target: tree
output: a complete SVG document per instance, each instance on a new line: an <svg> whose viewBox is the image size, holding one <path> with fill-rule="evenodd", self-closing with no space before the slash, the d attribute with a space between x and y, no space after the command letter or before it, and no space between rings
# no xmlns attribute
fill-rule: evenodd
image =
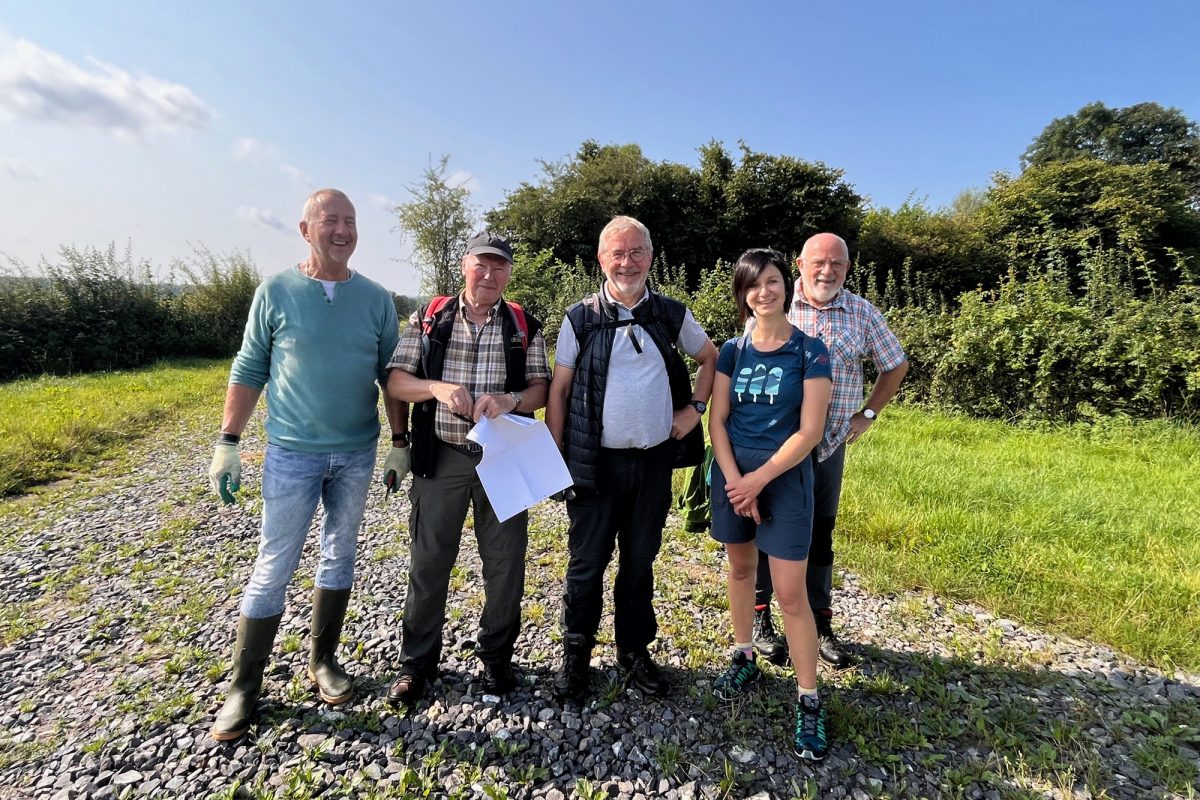
<svg viewBox="0 0 1200 800"><path fill-rule="evenodd" d="M1017 179L1000 173L988 194L988 203L977 213L981 232L1004 249L1018 269L1053 267L1065 276L1076 290L1085 280L1079 269L1089 255L1101 251L1112 253L1121 272L1113 278L1140 291L1171 286L1200 279L1200 217L1189 207L1185 185L1164 164L1112 165L1096 160L1079 160L1028 167Z"/></svg>
<svg viewBox="0 0 1200 800"><path fill-rule="evenodd" d="M855 283L861 288L886 286L891 281L900 291L902 301L926 306L954 300L963 292L981 286L994 286L1006 271L998 250L980 231L976 221L983 203L978 194L963 194L948 208L932 211L922 201L909 198L897 209L873 208L864 217L856 251Z"/></svg>
<svg viewBox="0 0 1200 800"><path fill-rule="evenodd" d="M454 295L460 290L462 281L460 263L476 221L476 210L468 203L469 191L462 185L451 185L446 176L449 155L442 155L435 166L431 163L424 171L420 183L406 187L414 200L396 206L394 210L398 218L398 228L412 244L413 254L411 262L421 275L421 291L433 295Z"/></svg>
<svg viewBox="0 0 1200 800"><path fill-rule="evenodd" d="M698 287L701 275L722 259L733 259L747 247L769 245L797 252L807 237L822 230L836 230L852 240L861 220L861 198L843 181L841 171L789 157L755 153L741 143L741 160L736 164L720 142L711 141L700 148L700 169L670 162L654 162L646 158L637 144L601 145L589 139L567 162L543 163L541 180L523 184L505 197L504 203L486 215L490 226L507 233L533 251L549 250L562 263L594 262L598 233L614 214L634 215L651 230L658 263L684 267L689 287Z"/></svg>
<svg viewBox="0 0 1200 800"><path fill-rule="evenodd" d="M1083 106L1077 113L1052 121L1033 142L1022 157L1023 168L1084 158L1093 158L1110 164L1143 165L1154 163L1164 164L1187 186L1193 203L1200 202L1200 127L1176 108L1166 108L1154 102L1145 102L1122 108L1109 108L1100 101Z"/></svg>

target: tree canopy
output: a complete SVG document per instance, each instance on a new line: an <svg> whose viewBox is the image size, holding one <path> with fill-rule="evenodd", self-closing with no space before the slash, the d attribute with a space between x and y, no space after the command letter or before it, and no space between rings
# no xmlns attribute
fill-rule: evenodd
<svg viewBox="0 0 1200 800"><path fill-rule="evenodd" d="M1025 168L1084 158L1092 158L1111 164L1134 165L1163 164L1187 186L1193 202L1200 201L1200 127L1176 108L1167 108L1153 102L1144 102L1122 108L1110 108L1100 101L1083 106L1077 113L1053 120L1025 151L1021 162Z"/></svg>
<svg viewBox="0 0 1200 800"><path fill-rule="evenodd" d="M422 174L420 183L406 187L413 199L395 207L399 230L411 241L413 250L412 262L421 276L421 291L432 295L454 295L460 290L462 281L460 263L475 222L475 212L468 202L469 192L465 187L448 184L446 174L449 156L443 154L435 165L431 163Z"/></svg>
<svg viewBox="0 0 1200 800"><path fill-rule="evenodd" d="M698 286L700 275L721 259L733 259L748 246L766 245L797 252L807 237L822 230L835 230L852 240L861 221L861 198L843 179L840 170L790 157L757 153L740 143L740 159L736 162L720 142L712 141L701 147L699 168L647 159L637 144L604 145L586 140L573 157L563 162L543 163L539 181L522 183L500 206L487 214L488 225L536 251L549 251L562 263L594 262L599 232L611 217L621 213L635 216L651 230L657 258L685 267L690 286Z"/></svg>

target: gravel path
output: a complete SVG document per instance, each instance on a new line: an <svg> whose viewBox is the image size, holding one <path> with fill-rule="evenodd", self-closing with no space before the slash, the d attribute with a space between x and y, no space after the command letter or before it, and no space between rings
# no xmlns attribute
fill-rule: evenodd
<svg viewBox="0 0 1200 800"><path fill-rule="evenodd" d="M1200 766L1200 677L1160 672L1093 644L1058 637L927 595L874 596L848 573L837 596L838 622L864 659L859 669L821 675L830 698L834 751L823 765L805 765L789 752L793 689L789 671L775 669L756 696L735 706L714 701L709 689L728 648L721 553L709 539L685 534L673 518L658 571L660 634L655 650L673 685L669 699L653 700L620 685L610 644L596 647L591 701L583 707L560 706L548 689L560 650L557 626L564 561L565 514L552 503L539 507L533 520L524 630L517 646L522 688L504 699L482 695L471 647L480 605L479 564L469 532L454 576L442 676L412 713L390 709L383 698L398 665L399 623L407 571L407 502L372 491L342 660L357 678L358 697L338 711L325 710L303 681L314 551L310 546L291 590L256 729L237 743L217 744L206 733L222 694L240 590L252 563L258 520L259 442L247 439L243 497L239 505L219 509L204 485L211 433L182 427L135 446L127 467L57 486L0 511L0 600L0 796L49 798L202 797L776 797L998 797L1195 797Z"/></svg>

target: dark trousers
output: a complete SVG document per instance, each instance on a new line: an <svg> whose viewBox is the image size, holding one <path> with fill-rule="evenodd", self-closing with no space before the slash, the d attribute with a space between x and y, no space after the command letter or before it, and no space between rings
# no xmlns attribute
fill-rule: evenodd
<svg viewBox="0 0 1200 800"><path fill-rule="evenodd" d="M474 505L474 531L482 563L485 599L475 653L482 660L508 662L512 657L514 644L520 630L520 605L523 594L527 543L527 513L523 512L499 523L474 469L481 459L438 442L436 468L433 478L413 477L410 529L412 543L408 587L403 616L402 664L428 676L435 671L440 658L449 577L457 557L468 505Z"/></svg>
<svg viewBox="0 0 1200 800"><path fill-rule="evenodd" d="M568 538L569 555L563 609L563 633L582 635L590 648L594 643L602 612L604 574L616 547L618 551L618 568L614 586L615 640L619 652L634 651L647 647L656 637L657 625L653 604L654 584L653 565L661 545L662 531L671 502L671 467L675 443L671 440L645 450L601 450L599 472L605 479L598 491L582 490L566 504L570 523Z"/></svg>
<svg viewBox="0 0 1200 800"><path fill-rule="evenodd" d="M832 607L832 576L834 555L832 539L840 497L844 468L846 444L842 444L828 459L814 463L814 514L806 580L810 605L814 611L829 611ZM756 605L763 606L769 604L773 591L768 559L760 552L756 583Z"/></svg>

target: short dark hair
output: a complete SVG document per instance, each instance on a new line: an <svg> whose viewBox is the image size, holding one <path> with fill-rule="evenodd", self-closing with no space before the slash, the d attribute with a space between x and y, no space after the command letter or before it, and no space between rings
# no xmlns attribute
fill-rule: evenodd
<svg viewBox="0 0 1200 800"><path fill-rule="evenodd" d="M793 298L795 278L791 272L787 259L781 252L770 248L753 248L744 252L735 264L732 285L734 298L738 307L739 325L744 325L748 317L753 315L753 311L748 307L745 298L749 289L768 266L774 265L780 270L784 285L784 311L789 310Z"/></svg>

